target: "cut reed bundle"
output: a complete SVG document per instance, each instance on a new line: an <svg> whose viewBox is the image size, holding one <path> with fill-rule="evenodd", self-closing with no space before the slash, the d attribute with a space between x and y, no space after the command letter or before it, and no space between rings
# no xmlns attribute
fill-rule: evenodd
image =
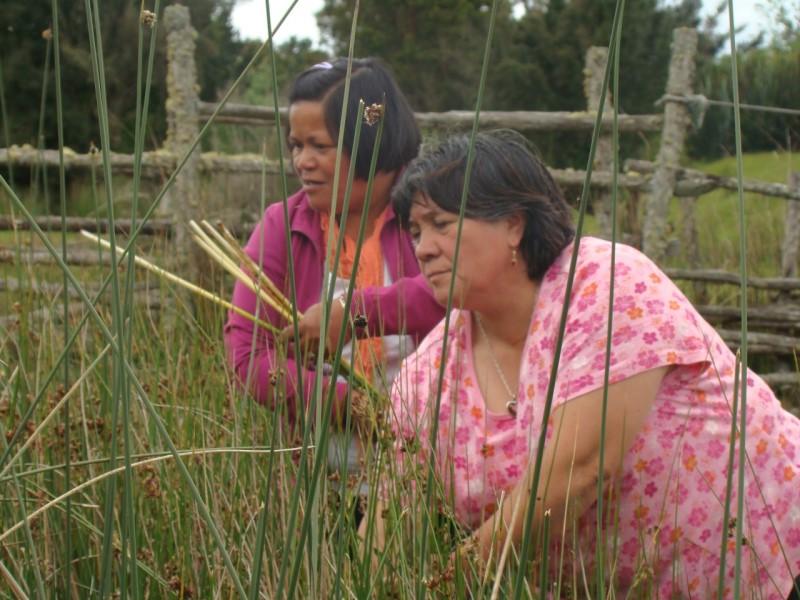
<svg viewBox="0 0 800 600"><path fill-rule="evenodd" d="M218 264L254 293L260 300L274 309L286 320L292 320L292 304L256 263L241 248L235 238L223 224L219 224L215 227L204 219L199 225L194 221L188 222L193 238L200 247ZM275 335L281 334L280 329L213 293L137 255L134 260L136 264L175 284L240 315ZM357 387L364 390L372 397L380 395L372 384L343 358L340 362L340 369L345 376L351 377ZM109 242L85 230L81 230L81 235L110 250L111 246ZM117 246L117 254L122 255L125 251ZM302 313L297 311L298 318L302 318Z"/></svg>
<svg viewBox="0 0 800 600"><path fill-rule="evenodd" d="M156 274L165 279L217 304L235 312L261 327L275 334L280 333L280 330L269 323L258 318L215 294L172 273L150 262L136 254L135 259L136 264ZM86 230L80 230L81 235L97 243L106 249L110 249L109 242ZM121 257L124 253L123 248L117 247L117 252Z"/></svg>

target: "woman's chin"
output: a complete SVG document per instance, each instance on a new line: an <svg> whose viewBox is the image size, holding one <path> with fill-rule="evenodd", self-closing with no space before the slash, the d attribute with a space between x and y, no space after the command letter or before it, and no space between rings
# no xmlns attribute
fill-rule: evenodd
<svg viewBox="0 0 800 600"><path fill-rule="evenodd" d="M317 189L315 190L306 190L306 192L309 204L313 209L319 212L330 212L331 201L331 197L328 191L321 189Z"/></svg>
<svg viewBox="0 0 800 600"><path fill-rule="evenodd" d="M448 303L449 291L449 287L445 287L442 289L434 289L434 298L441 306L446 308ZM453 308L462 308L462 303L460 300L460 294L458 293L458 289L456 289L453 294L453 298L452 305Z"/></svg>

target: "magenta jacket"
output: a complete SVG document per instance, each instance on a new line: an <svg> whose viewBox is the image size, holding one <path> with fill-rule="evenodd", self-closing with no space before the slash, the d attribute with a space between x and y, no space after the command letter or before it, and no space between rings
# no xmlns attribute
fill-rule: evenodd
<svg viewBox="0 0 800 600"><path fill-rule="evenodd" d="M394 284L354 291L352 304L353 312L365 312L367 323L363 336L381 332L387 335L402 333L422 339L441 319L445 311L435 300L427 283L420 271L409 235L403 231L391 208L381 234L381 244L384 258ZM251 362L253 323L229 310L224 336L229 361L241 382L247 381L248 368L252 361L251 390L259 403L266 403L271 376L281 371L285 376L288 415L293 420L296 412L297 368L293 359L278 359L271 334L258 327L254 355ZM309 206L305 192L299 191L287 199L290 227L298 310L303 311L320 301L323 277L323 260L325 248L319 214ZM245 252L254 260L261 263L267 276L290 298L283 205L279 202L269 206L245 247ZM237 281L233 294L233 304L253 314L256 310L257 296ZM273 309L262 304L259 310L259 317L279 327L288 324ZM314 380L314 371L303 372L303 385L308 395ZM343 394L344 389L341 385L338 393Z"/></svg>

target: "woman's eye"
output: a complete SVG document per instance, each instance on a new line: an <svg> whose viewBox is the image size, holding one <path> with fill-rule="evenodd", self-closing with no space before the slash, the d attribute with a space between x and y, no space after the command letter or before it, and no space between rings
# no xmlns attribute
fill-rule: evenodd
<svg viewBox="0 0 800 600"><path fill-rule="evenodd" d="M445 228L450 224L450 220L433 220L433 225L437 230L441 230Z"/></svg>

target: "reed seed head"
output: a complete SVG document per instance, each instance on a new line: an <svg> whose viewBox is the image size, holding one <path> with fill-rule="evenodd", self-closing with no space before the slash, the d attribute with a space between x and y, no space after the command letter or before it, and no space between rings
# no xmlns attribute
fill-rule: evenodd
<svg viewBox="0 0 800 600"><path fill-rule="evenodd" d="M155 13L151 11L147 10L142 10L140 19L142 24L151 28L155 25L157 18Z"/></svg>
<svg viewBox="0 0 800 600"><path fill-rule="evenodd" d="M376 124L383 116L384 112L384 104L374 103L370 105L365 107L364 112L364 121L367 125L372 126Z"/></svg>

